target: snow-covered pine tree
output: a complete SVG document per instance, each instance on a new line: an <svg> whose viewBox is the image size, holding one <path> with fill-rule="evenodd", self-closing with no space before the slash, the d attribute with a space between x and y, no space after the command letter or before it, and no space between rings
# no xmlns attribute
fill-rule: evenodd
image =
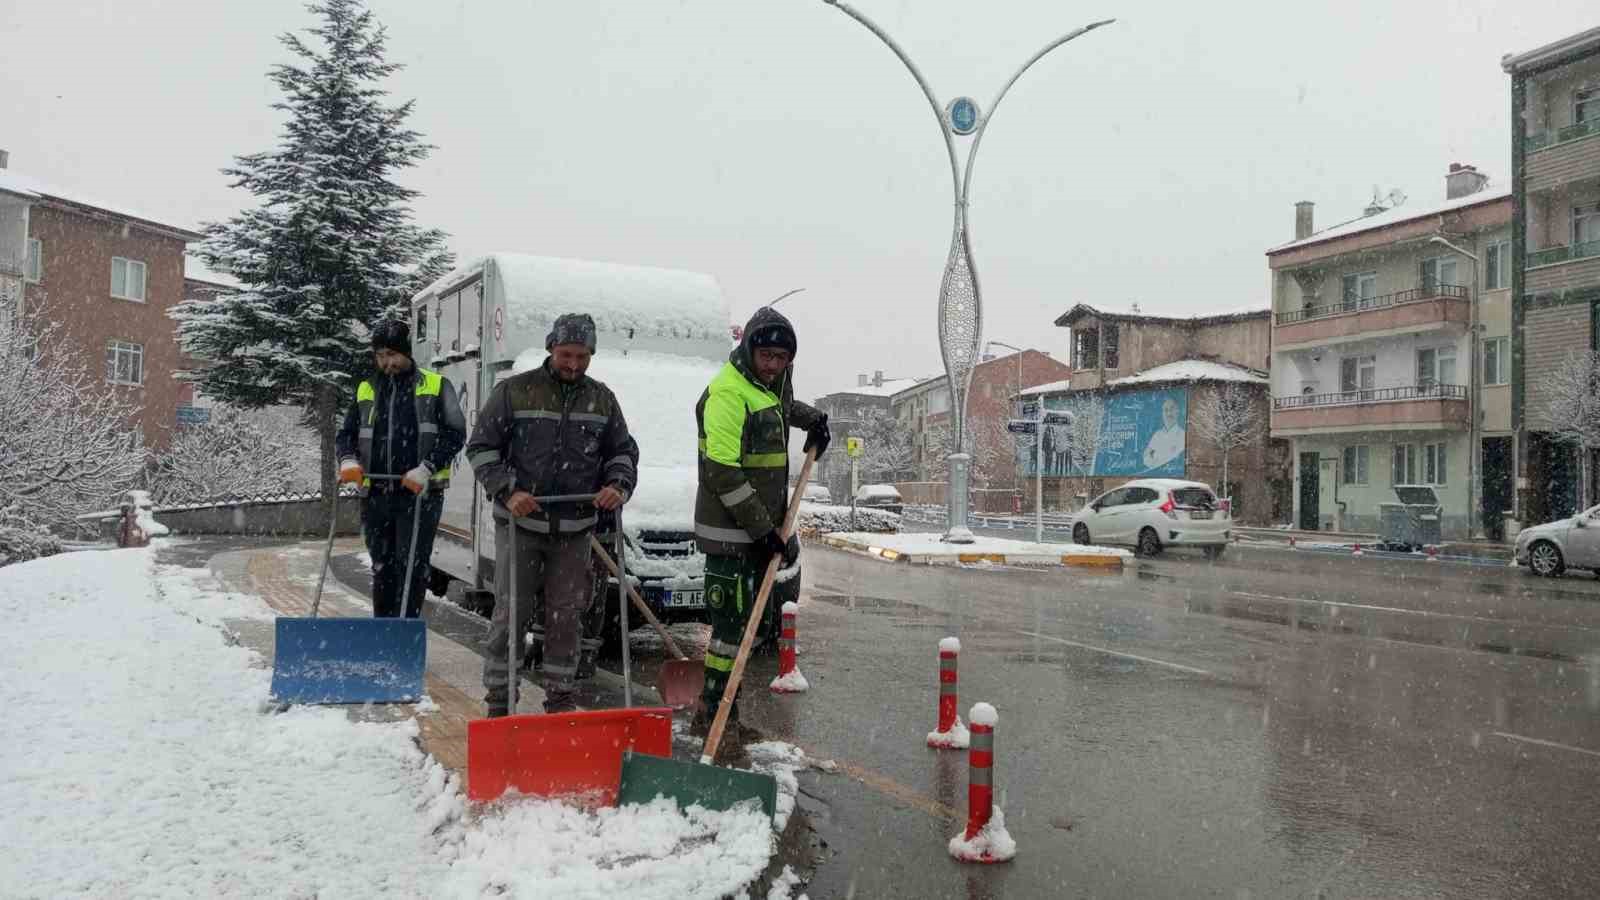
<svg viewBox="0 0 1600 900"><path fill-rule="evenodd" d="M453 262L442 231L413 225L410 203L418 194L392 180L399 170L415 165L433 149L406 125L413 102L390 106L380 82L401 67L385 60L384 30L358 0L321 0L306 7L321 19L310 31L323 45L315 49L290 32L280 40L299 61L275 66L268 75L284 96L272 106L287 117L276 148L240 157L224 172L260 202L225 223L209 223L197 254L209 267L230 273L244 289L182 303L173 310L183 350L201 362L186 377L213 399L248 408L279 404L298 405L321 438L321 483L324 497L331 497L334 480L334 435L342 411L362 375L372 369L367 329L386 316L406 316L406 304L417 291L448 271Z"/></svg>

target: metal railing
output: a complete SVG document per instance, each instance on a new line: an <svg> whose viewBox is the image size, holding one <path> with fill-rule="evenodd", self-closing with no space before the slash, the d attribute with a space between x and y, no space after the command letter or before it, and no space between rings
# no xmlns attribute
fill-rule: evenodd
<svg viewBox="0 0 1600 900"><path fill-rule="evenodd" d="M1409 303L1442 298L1453 299L1467 299L1469 295L1468 288L1459 285L1440 284L1429 285L1365 299L1351 298L1338 303L1309 306L1300 309L1276 314L1276 323L1280 325L1351 313L1380 309Z"/></svg>
<svg viewBox="0 0 1600 900"><path fill-rule="evenodd" d="M1525 151L1531 152L1548 148L1595 134L1600 134L1600 120L1590 120L1552 131L1548 131L1526 136L1524 140Z"/></svg>
<svg viewBox="0 0 1600 900"><path fill-rule="evenodd" d="M1600 256L1600 240L1581 243L1554 247L1530 253L1527 259L1528 268Z"/></svg>
<svg viewBox="0 0 1600 900"><path fill-rule="evenodd" d="M1413 386L1358 390L1353 391L1274 398L1273 405L1275 410L1349 405L1427 399L1454 399L1465 400L1469 394L1465 385L1422 384Z"/></svg>

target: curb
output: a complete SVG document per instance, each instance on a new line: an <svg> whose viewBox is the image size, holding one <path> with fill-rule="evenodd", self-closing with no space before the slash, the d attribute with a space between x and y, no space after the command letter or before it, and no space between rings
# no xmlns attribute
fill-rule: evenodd
<svg viewBox="0 0 1600 900"><path fill-rule="evenodd" d="M1077 568L1101 571L1122 571L1125 566L1124 557L1109 555L1066 553L1060 555L983 553L907 554L891 549L824 536L817 539L824 545L848 552L875 557L885 561L929 565L954 565L986 562L1006 565Z"/></svg>

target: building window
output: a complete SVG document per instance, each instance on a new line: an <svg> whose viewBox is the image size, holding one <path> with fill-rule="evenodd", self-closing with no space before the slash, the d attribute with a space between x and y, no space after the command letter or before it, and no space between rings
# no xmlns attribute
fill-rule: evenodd
<svg viewBox="0 0 1600 900"><path fill-rule="evenodd" d="M1342 277L1342 300L1346 310L1367 307L1376 296L1376 272L1349 274Z"/></svg>
<svg viewBox="0 0 1600 900"><path fill-rule="evenodd" d="M1375 386L1375 356L1364 356L1362 357L1348 357L1341 360L1341 380L1340 389L1342 393L1351 394L1362 392L1360 399L1371 400L1371 392Z"/></svg>
<svg viewBox="0 0 1600 900"><path fill-rule="evenodd" d="M1425 348L1417 350L1417 388L1422 392L1427 392L1438 386L1450 386L1456 384L1456 347L1447 345L1434 348Z"/></svg>
<svg viewBox="0 0 1600 900"><path fill-rule="evenodd" d="M1078 329L1073 330L1074 342L1074 357L1073 368L1078 369L1094 369L1099 367L1099 329Z"/></svg>
<svg viewBox="0 0 1600 900"><path fill-rule="evenodd" d="M1503 385L1509 383L1510 365L1510 348L1509 337L1487 338L1483 345L1483 380L1485 385Z"/></svg>
<svg viewBox="0 0 1600 900"><path fill-rule="evenodd" d="M141 302L145 301L146 267L143 262L113 256L111 279L111 295L116 298Z"/></svg>
<svg viewBox="0 0 1600 900"><path fill-rule="evenodd" d="M144 379L143 362L143 348L140 344L113 340L106 343L105 363L107 380L113 383L131 385L141 385Z"/></svg>
<svg viewBox="0 0 1600 900"><path fill-rule="evenodd" d="M418 310L416 317L416 328L415 341L420 342L426 340L428 332L428 318L426 308Z"/></svg>
<svg viewBox="0 0 1600 900"><path fill-rule="evenodd" d="M1422 451L1422 483L1441 486L1447 484L1446 469L1446 445L1442 443L1423 444Z"/></svg>
<svg viewBox="0 0 1600 900"><path fill-rule="evenodd" d="M1104 367L1108 369L1118 369L1120 364L1119 345L1119 330L1116 324L1102 325L1102 336Z"/></svg>
<svg viewBox="0 0 1600 900"><path fill-rule="evenodd" d="M1416 444L1396 444L1394 447L1391 485L1398 485L1415 484L1418 466L1418 456Z"/></svg>
<svg viewBox="0 0 1600 900"><path fill-rule="evenodd" d="M1370 460L1370 447L1366 445L1348 446L1343 449L1342 483L1346 485L1368 485Z"/></svg>
<svg viewBox="0 0 1600 900"><path fill-rule="evenodd" d="M1511 245L1509 240L1490 243L1487 247L1485 255L1486 279L1485 289L1491 290L1509 288L1511 271Z"/></svg>
<svg viewBox="0 0 1600 900"><path fill-rule="evenodd" d="M1457 260L1453 257L1438 257L1424 260L1421 266L1421 279L1424 296L1434 296L1441 286L1454 286L1458 284L1457 273Z"/></svg>
<svg viewBox="0 0 1600 900"><path fill-rule="evenodd" d="M1572 243L1576 245L1594 242L1600 242L1600 203L1588 206L1574 206L1572 213Z"/></svg>
<svg viewBox="0 0 1600 900"><path fill-rule="evenodd" d="M1600 119L1600 90L1590 89L1574 91L1573 108L1573 124L1579 124Z"/></svg>
<svg viewBox="0 0 1600 900"><path fill-rule="evenodd" d="M25 268L25 280L30 283L39 283L42 279L42 241L37 238L29 238L27 242Z"/></svg>

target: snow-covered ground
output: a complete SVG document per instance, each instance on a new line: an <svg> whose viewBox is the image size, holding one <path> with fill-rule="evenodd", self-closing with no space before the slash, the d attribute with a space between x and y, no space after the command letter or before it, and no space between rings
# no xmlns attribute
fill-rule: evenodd
<svg viewBox="0 0 1600 900"><path fill-rule="evenodd" d="M0 748L0 879L8 896L123 896L716 897L739 894L766 869L773 846L772 827L754 807L715 814L666 802L589 814L549 802L521 800L478 810L468 808L454 776L418 748L416 721L357 722L342 708L300 707L276 714L265 711L270 675L257 654L227 640L227 621L272 619L273 613L259 598L224 591L207 570L159 566L151 548L49 557L0 569L0 699L8 738ZM808 763L795 747L763 747L756 764L776 774L792 809L795 769ZM777 896L788 896L795 882L783 878Z"/></svg>

